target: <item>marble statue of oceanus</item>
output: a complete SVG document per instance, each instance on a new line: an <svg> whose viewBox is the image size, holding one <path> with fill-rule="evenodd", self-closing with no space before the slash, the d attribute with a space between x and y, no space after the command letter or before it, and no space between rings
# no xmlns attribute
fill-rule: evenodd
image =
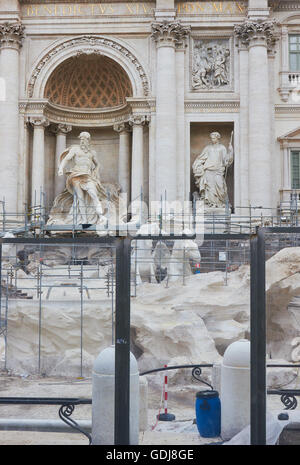
<svg viewBox="0 0 300 465"><path fill-rule="evenodd" d="M55 199L49 216L48 225L69 224L87 224L106 225L108 221L115 223L121 221L125 222L127 213L126 206L119 201L120 190L119 186L108 184L103 184L100 180L98 172L99 166L96 156L96 152L92 150L90 145L91 135L87 132L82 132L79 136L80 144L69 147L61 154L58 172L60 176L66 174L66 188Z"/></svg>

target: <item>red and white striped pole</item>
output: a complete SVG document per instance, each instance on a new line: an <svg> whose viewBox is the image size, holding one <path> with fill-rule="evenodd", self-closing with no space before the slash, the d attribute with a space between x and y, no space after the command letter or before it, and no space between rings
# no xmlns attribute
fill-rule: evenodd
<svg viewBox="0 0 300 465"><path fill-rule="evenodd" d="M164 412L165 413L159 414L158 419L161 421L171 421L175 420L175 415L171 414L168 413L167 403L168 401L168 381L167 370L166 373L164 377ZM167 368L167 365L164 365L164 368Z"/></svg>
<svg viewBox="0 0 300 465"><path fill-rule="evenodd" d="M167 371L164 378L164 413L166 414L168 413L167 410L168 391L168 380ZM164 365L165 368L167 368L167 365Z"/></svg>

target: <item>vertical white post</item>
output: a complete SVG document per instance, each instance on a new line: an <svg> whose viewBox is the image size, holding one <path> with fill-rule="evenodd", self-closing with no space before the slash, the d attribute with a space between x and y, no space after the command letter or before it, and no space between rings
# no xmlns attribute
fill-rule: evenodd
<svg viewBox="0 0 300 465"><path fill-rule="evenodd" d="M221 419L221 435L223 440L228 440L238 433L249 424L250 420L250 342L247 340L241 340L233 343L228 346L224 354L223 361L221 367L221 404L222 408Z"/></svg>
<svg viewBox="0 0 300 465"><path fill-rule="evenodd" d="M115 400L115 347L111 346L103 350L99 355L95 361L93 369L92 382L92 445L114 445L114 432L115 416L114 412ZM129 436L131 445L137 445L139 441L139 375L137 363L134 355L130 352L130 427Z"/></svg>

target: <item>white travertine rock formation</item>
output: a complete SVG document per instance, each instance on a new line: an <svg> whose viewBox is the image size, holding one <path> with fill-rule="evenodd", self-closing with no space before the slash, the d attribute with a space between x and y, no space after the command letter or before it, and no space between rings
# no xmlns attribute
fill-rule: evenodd
<svg viewBox="0 0 300 465"><path fill-rule="evenodd" d="M227 275L227 286L222 272L216 272L196 274L186 278L184 286L180 278L166 287L165 283L144 283L138 286L137 297L132 299L131 312L132 338L132 351L138 360L139 370L144 371L160 367L166 364L189 364L218 362L229 344L242 338L249 338L250 282L250 267L245 265ZM276 360L293 361L298 357L298 341L300 326L297 321L297 307L289 307L290 301L300 293L300 248L286 248L268 260L266 267L266 281L268 328L268 342L267 351L272 363ZM78 289L70 288L53 288L49 300L46 300L47 287L42 304L41 359L41 370L48 374L79 374L80 360L80 305ZM8 325L8 368L16 372L34 373L37 369L39 305L35 295L33 300L9 300ZM90 299L84 299L83 318L83 367L84 375L90 374L92 362L101 349L110 345L112 340L111 316L111 298L106 296L105 289L89 290ZM292 377L274 371L269 377L273 384L285 383ZM170 379L184 379L185 374L170 372ZM18 270L20 289L25 274ZM90 287L97 287L97 280L90 279ZM26 286L30 285L27 279Z"/></svg>
<svg viewBox="0 0 300 465"><path fill-rule="evenodd" d="M267 306L267 326L268 352L271 357L276 359L280 358L288 361L292 361L292 353L295 348L292 344L295 337L299 336L300 332L300 325L299 310L295 309L288 309L289 304L294 297L300 295L300 247L286 248L280 251L269 260L266 265L266 284Z"/></svg>
<svg viewBox="0 0 300 465"><path fill-rule="evenodd" d="M132 350L138 359L140 371L160 367L174 357L184 355L188 363L212 362L219 359L213 340L210 336L201 318L195 312L179 313L170 307L165 306L162 311L161 305L155 306L143 305L139 302L132 304ZM47 301L43 302L42 319L41 352L41 371L45 374L78 376L80 364L80 308L79 301L75 302L75 293L77 289L70 290L74 295L73 300ZM38 329L39 307L37 301L16 301L9 311L8 334L8 368L15 372L24 372L33 373L37 372L38 352ZM99 351L111 344L111 311L109 299L85 301L84 308L83 331L83 372L85 376L90 374L92 363Z"/></svg>

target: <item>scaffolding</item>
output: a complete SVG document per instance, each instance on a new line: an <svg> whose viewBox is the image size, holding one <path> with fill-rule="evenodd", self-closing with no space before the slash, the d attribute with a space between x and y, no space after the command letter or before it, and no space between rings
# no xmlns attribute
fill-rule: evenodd
<svg viewBox="0 0 300 465"><path fill-rule="evenodd" d="M204 217L197 213L197 199L196 195L190 195L191 200L189 208L182 207L181 211L168 211L167 207L168 201L167 196L160 199L160 207L155 209L155 214L150 211L145 214L145 204L146 200L142 189L140 195L134 200L135 218L135 225L117 223L117 228L126 230L140 226L147 222L158 222L162 230L165 223L171 224L173 228L183 227L195 230L199 224L204 228L206 234L243 234L254 234L257 227L297 227L299 223L299 192L291 191L289 200L281 201L276 209L253 205L232 207L227 199L225 206L221 213L207 210L203 212ZM80 214L76 200L73 202L71 215L73 219L72 223L66 224L62 220L62 224L49 224L48 220L52 205L47 203L46 195L42 190L39 194L35 193L31 206L25 203L22 213L7 211L5 197L0 202L0 237L4 236L7 232L18 235L41 237L56 234L70 234L74 237L83 232L95 233L101 231L108 233L116 228L116 224L97 225L80 223ZM127 216L129 220L134 213L129 211ZM94 207L87 207L87 215L91 213L89 209ZM111 194L107 192L107 199ZM68 212L59 212L63 215Z"/></svg>
<svg viewBox="0 0 300 465"><path fill-rule="evenodd" d="M42 356L43 310L45 303L50 302L55 290L68 290L68 294L73 291L78 290L73 299L78 302L80 307L79 330L80 361L78 365L78 376L83 377L83 355L84 343L83 332L85 303L93 298L94 294L101 295L110 304L111 316L111 343L114 344L115 292L115 250L111 245L102 244L98 245L100 257L88 261L86 257L80 256L80 247L64 245L65 250L68 254L67 263L63 264L56 247L41 245L26 247L26 245L19 246L15 245L11 246L10 254L5 256L2 261L1 268L0 336L4 338L5 349L4 360L4 367L5 371L9 364L8 356L9 352L8 322L11 308L15 306L18 300L30 300L38 309L38 351L36 372L41 374L43 370L42 363ZM53 255L57 254L57 262L56 264ZM25 253L28 249L30 254ZM18 259L22 256L23 260Z"/></svg>

